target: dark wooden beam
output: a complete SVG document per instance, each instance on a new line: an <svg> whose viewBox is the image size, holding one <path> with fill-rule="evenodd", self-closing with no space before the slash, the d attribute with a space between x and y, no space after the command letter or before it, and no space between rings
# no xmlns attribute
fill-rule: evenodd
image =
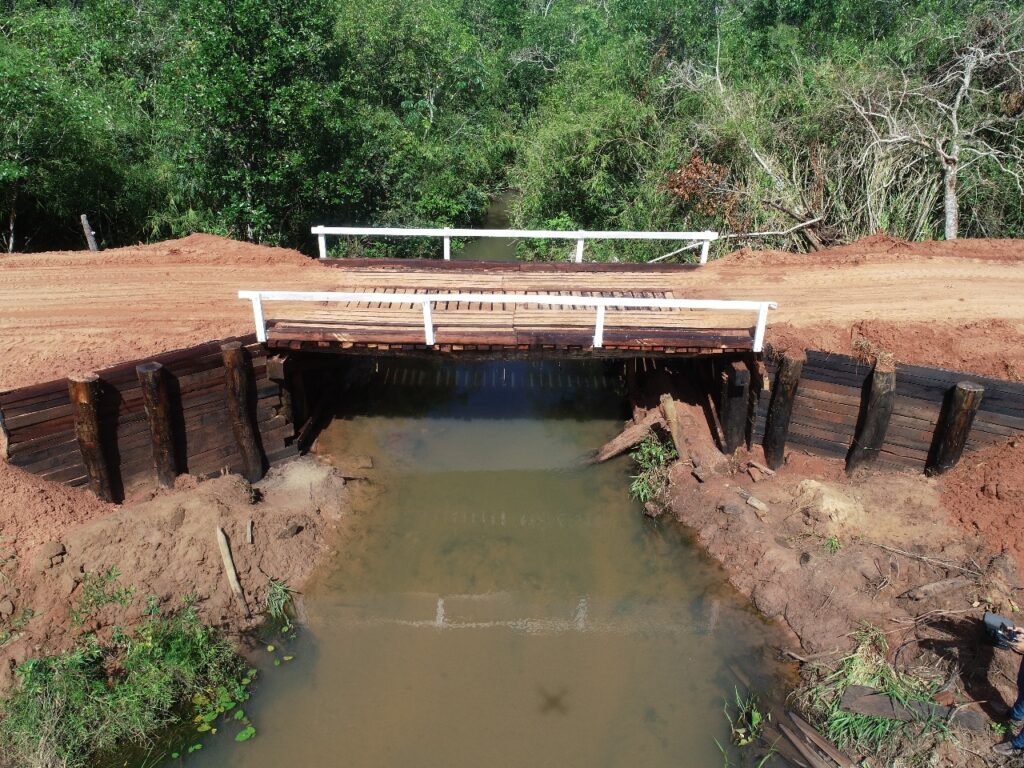
<svg viewBox="0 0 1024 768"><path fill-rule="evenodd" d="M766 463L773 470L780 468L784 462L785 449L794 402L806 356L804 352L786 352L782 357L776 376L768 411L763 444Z"/></svg>
<svg viewBox="0 0 1024 768"><path fill-rule="evenodd" d="M846 459L846 473L851 476L858 469L872 464L876 459L884 442L895 403L896 381L895 367L890 363L876 364L862 397L861 413L853 443Z"/></svg>
<svg viewBox="0 0 1024 768"><path fill-rule="evenodd" d="M941 474L951 469L957 464L961 457L984 394L984 387L974 382L964 381L958 383L948 394L937 425L926 471L930 475Z"/></svg>
<svg viewBox="0 0 1024 768"><path fill-rule="evenodd" d="M281 388L282 412L288 422L299 427L305 423L308 411L303 374L298 365L296 360L287 355L274 355L267 359L268 378L278 384Z"/></svg>
<svg viewBox="0 0 1024 768"><path fill-rule="evenodd" d="M147 362L137 366L136 371L141 386L142 398L149 422L154 470L158 485L162 487L172 487L181 469L178 465L175 447L175 437L172 422L172 407L169 394L167 376L162 365L157 362Z"/></svg>
<svg viewBox="0 0 1024 768"><path fill-rule="evenodd" d="M255 482L263 478L265 467L263 453L257 428L254 418L255 400L252 383L254 378L251 360L242 344L238 341L226 343L221 346L225 377L225 395L229 416L242 462L244 476L251 482Z"/></svg>
<svg viewBox="0 0 1024 768"><path fill-rule="evenodd" d="M110 502L114 501L110 469L102 441L98 412L100 393L100 379L95 373L68 377L68 387L73 413L76 438L89 480L89 485L94 494L102 500Z"/></svg>
<svg viewBox="0 0 1024 768"><path fill-rule="evenodd" d="M720 420L724 438L723 451L731 454L744 444L750 403L749 395L750 379L750 371L742 361L732 361L723 368L721 375L721 390L719 402Z"/></svg>

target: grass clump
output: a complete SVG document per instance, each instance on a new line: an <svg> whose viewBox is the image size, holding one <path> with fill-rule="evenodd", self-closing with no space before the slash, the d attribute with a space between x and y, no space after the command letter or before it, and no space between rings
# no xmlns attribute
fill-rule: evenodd
<svg viewBox="0 0 1024 768"><path fill-rule="evenodd" d="M155 740L192 714L200 730L211 730L215 719L248 698L247 688L255 674L220 633L202 623L192 607L186 606L167 615L160 615L153 601L144 620L130 634L116 629L105 643L92 634L67 653L28 660L18 668L19 683L0 711L0 752L12 765L39 768L82 768L119 749L153 746Z"/></svg>
<svg viewBox="0 0 1024 768"><path fill-rule="evenodd" d="M289 632L292 628L291 615L293 611L293 597L294 591L283 581L272 577L268 583L266 603L266 613L271 622L278 627L285 633Z"/></svg>
<svg viewBox="0 0 1024 768"><path fill-rule="evenodd" d="M887 659L888 645L884 634L875 627L866 627L857 634L857 646L853 653L841 660L838 667L818 682L805 688L800 695L802 707L821 728L824 735L845 750L873 756L872 765L894 766L924 764L935 743L951 737L948 724L939 717L923 717L907 722L890 718L863 715L840 710L842 695L850 685L858 685L870 687L905 705L911 702L928 702L943 684L944 676L939 670L927 669L914 674L897 670Z"/></svg>
<svg viewBox="0 0 1024 768"><path fill-rule="evenodd" d="M659 500L668 485L669 477L668 472L670 463L677 458L675 448L669 444L664 442L651 432L630 455L639 470L632 478L630 488L631 496L642 503Z"/></svg>

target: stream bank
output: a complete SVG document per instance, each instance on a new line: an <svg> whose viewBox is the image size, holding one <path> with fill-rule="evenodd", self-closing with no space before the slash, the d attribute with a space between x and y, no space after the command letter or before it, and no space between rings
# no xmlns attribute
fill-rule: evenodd
<svg viewBox="0 0 1024 768"><path fill-rule="evenodd" d="M852 742L841 744L855 760L868 759L867 765L916 765L916 759L943 766L987 765L992 744L1001 740L1003 708L1015 700L1018 655L994 648L983 632L981 618L986 610L1013 618L1018 611L1019 576L1016 550L1006 551L1002 533L1020 522L1018 511L1008 509L1024 478L1024 447L1016 440L981 451L944 478L931 478L911 472L862 471L848 478L843 462L789 449L779 471L769 472L760 447L724 456L713 438L706 409L676 391L676 444L683 459L672 464L658 504L648 505L648 515L676 520L694 542L722 566L731 584L787 633L789 639L776 649L780 656L800 662L803 681L791 701L823 732L842 734L836 718L842 691L829 686L861 661L867 643L878 662L913 685L928 707L956 707L956 716L973 727L921 727L919 737L892 736L884 749L864 750ZM640 388L632 424L658 422L657 396ZM969 512L987 505L991 509L973 525ZM1008 521L995 521L997 503L1007 513ZM666 444L673 439L667 426L661 433Z"/></svg>
<svg viewBox="0 0 1024 768"><path fill-rule="evenodd" d="M348 506L348 491L342 473L311 456L274 467L261 482L251 485L238 475L226 475L199 483L188 475L179 477L175 487L119 507L105 505L90 519L49 527L50 541L4 540L8 555L0 560L0 698L16 681L16 667L29 658L66 651L87 635L108 636L114 627L132 627L143 618L151 595L163 609L172 610L188 598L202 622L238 638L263 620L269 581L275 579L300 590L319 564L334 552L333 533ZM79 624L72 619L73 608L83 600L84 581L110 572L119 574L114 581L131 592L125 603L100 606ZM245 608L232 596L217 541L217 528L225 532L245 599ZM49 482L34 480L38 493L55 493ZM5 526L5 536L20 529Z"/></svg>

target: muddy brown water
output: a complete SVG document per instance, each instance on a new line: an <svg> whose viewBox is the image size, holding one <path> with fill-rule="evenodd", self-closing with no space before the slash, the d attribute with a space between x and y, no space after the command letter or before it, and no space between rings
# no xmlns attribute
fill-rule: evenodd
<svg viewBox="0 0 1024 768"><path fill-rule="evenodd" d="M259 732L253 741L238 746L227 732L188 760L191 765L279 768L283 766L675 766L723 765L717 742L728 745L729 730L721 708L737 684L726 665L737 662L766 694L779 689L781 670L772 663L772 631L737 598L724 577L673 524L648 521L628 494L629 459L587 467L581 457L614 435L626 416L620 378L604 366L510 363L419 367L403 362L401 376L384 363L363 372L363 385L338 392L346 405L319 439L319 453L340 462L355 454L373 457L373 493L355 507L326 573L304 597L306 624L284 652L296 658L273 669L268 653L261 664L266 670L247 709Z"/></svg>

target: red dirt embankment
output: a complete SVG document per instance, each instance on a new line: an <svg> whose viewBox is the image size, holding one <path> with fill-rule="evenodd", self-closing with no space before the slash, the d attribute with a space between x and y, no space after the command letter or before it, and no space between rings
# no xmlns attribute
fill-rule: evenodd
<svg viewBox="0 0 1024 768"><path fill-rule="evenodd" d="M776 347L811 347L850 354L857 338L892 353L901 361L958 368L1017 380L1024 374L1024 240L996 240L908 243L881 235L811 255L744 249L686 275L683 282L695 296L775 300L780 306L769 318L768 341ZM344 289L345 271L326 269L295 251L241 243L199 233L180 240L92 253L86 251L3 255L0 264L0 391L230 335L253 332L249 304L236 298L237 289Z"/></svg>

